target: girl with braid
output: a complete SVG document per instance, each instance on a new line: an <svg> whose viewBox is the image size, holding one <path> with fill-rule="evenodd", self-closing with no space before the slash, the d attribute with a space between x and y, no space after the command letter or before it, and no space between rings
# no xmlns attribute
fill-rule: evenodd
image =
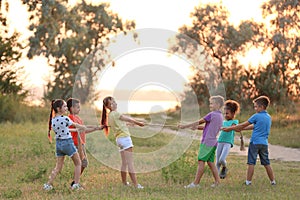
<svg viewBox="0 0 300 200"><path fill-rule="evenodd" d="M134 186L138 189L143 189L144 187L136 182L137 180L133 164L133 144L131 139L129 130L125 122L140 126L144 126L144 123L136 120L132 118L119 113L117 110L117 103L113 97L107 96L109 97L104 98L103 103L103 108L102 115L101 124L105 126L104 130L108 135L108 127L110 127L110 132L112 132L116 138L116 142L119 147L120 152L122 161L121 168L121 174L122 182L125 186L130 184L126 181L127 169ZM109 111L108 113L107 115L107 111Z"/></svg>
<svg viewBox="0 0 300 200"><path fill-rule="evenodd" d="M54 189L52 184L54 180L57 175L62 169L64 163L65 155L69 156L73 160L75 168L74 171L75 176L74 177L74 183L71 188L73 190L83 189L82 188L79 183L80 174L81 170L81 161L79 155L72 139L72 136L68 127L72 125L78 129L82 131L86 130L86 126L75 123L68 117L64 115L67 110L67 105L65 101L60 99L52 100L50 116L49 119L49 134L51 129L55 132L56 144L56 155L57 159L55 168L53 169L51 174L50 174L48 182L44 184L44 190L48 191Z"/></svg>

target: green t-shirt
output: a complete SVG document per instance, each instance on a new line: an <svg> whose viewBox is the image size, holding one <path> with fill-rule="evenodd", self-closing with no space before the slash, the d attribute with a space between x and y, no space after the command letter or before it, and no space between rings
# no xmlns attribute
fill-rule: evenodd
<svg viewBox="0 0 300 200"><path fill-rule="evenodd" d="M121 114L116 111L113 111L109 113L109 118L108 125L110 126L110 130L114 135L116 138L121 137L125 137L130 136L130 133L128 128L125 122L121 120L120 119Z"/></svg>
<svg viewBox="0 0 300 200"><path fill-rule="evenodd" d="M227 132L223 131L222 130L218 139L218 142L228 143L232 144L231 145L232 148L234 143L234 139L235 131L234 130ZM233 125L234 124L236 125L240 122L237 120L230 120L228 121L223 121L223 127L229 127Z"/></svg>

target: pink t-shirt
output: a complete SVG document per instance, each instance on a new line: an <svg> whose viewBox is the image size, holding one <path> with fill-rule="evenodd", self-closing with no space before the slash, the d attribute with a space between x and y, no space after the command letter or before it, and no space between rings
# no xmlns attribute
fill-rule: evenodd
<svg viewBox="0 0 300 200"><path fill-rule="evenodd" d="M217 146L217 136L222 126L223 122L223 116L221 112L219 111L212 111L205 116L204 119L206 122L204 127L202 139L201 143L206 145L209 146Z"/></svg>

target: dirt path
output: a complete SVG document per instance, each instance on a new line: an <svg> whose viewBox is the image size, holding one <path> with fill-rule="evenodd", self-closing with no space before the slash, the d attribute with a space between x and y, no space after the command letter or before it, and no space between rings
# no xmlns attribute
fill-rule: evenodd
<svg viewBox="0 0 300 200"><path fill-rule="evenodd" d="M284 161L300 161L300 148L290 148L277 145L275 145L269 144L269 158L272 159ZM245 151L240 151L240 146L238 145L234 145L230 152L231 154L247 156L248 147L245 147ZM246 144L250 143L248 138L244 138ZM235 140L240 140L239 137L236 137Z"/></svg>
<svg viewBox="0 0 300 200"><path fill-rule="evenodd" d="M290 148L277 145L275 145L269 144L269 153L270 159L272 159L284 161L295 161L300 162L300 148ZM240 151L240 146L238 145L234 145L234 147L230 150L230 154L243 156L247 156L248 147L245 147L245 151ZM163 132L174 134L179 134L183 136L186 136L190 137L191 135L183 131L177 132L177 131L165 128L164 127ZM201 136L197 136L199 135L195 136L194 135L193 139L198 140L200 140ZM245 144L247 144L249 143L249 139L244 137ZM237 137L236 135L235 140L238 141L240 140L238 136Z"/></svg>

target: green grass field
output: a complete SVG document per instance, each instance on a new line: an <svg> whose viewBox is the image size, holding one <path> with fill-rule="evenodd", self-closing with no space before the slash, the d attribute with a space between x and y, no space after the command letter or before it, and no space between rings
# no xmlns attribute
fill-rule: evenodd
<svg viewBox="0 0 300 200"><path fill-rule="evenodd" d="M256 167L252 186L247 186L243 185L245 179L247 166L246 163L246 157L230 155L228 159L229 174L227 178L221 181L220 187L212 188L210 186L213 181L213 177L207 167L204 175L201 181L201 188L195 189L184 189L183 186L190 183L193 179L197 165L196 159L199 143L196 139L182 156L168 166L152 172L137 174L138 181L145 187L143 190L138 190L132 187L126 187L121 184L119 171L106 166L89 154L89 166L86 170L81 178L81 182L86 189L82 191L70 191L69 186L72 179L74 166L70 158L66 158L65 165L62 172L57 176L54 182L55 189L49 192L43 191L42 186L46 182L51 171L55 165L55 143L49 144L47 137L47 122L35 123L17 124L5 123L0 126L1 137L0 144L1 151L0 156L0 175L1 179L0 184L0 198L3 199L203 199L299 199L300 193L300 173L299 162L285 162L272 160L271 162L276 178L277 186L270 186L264 167L257 165ZM133 138L135 152L149 152L162 147L172 140L174 136L161 133L147 139ZM299 123L282 128L274 128L270 137L270 142L275 141L282 141L281 137L286 137L284 143L288 146L295 146L299 148L300 141L299 136ZM100 131L94 134L103 134Z"/></svg>

